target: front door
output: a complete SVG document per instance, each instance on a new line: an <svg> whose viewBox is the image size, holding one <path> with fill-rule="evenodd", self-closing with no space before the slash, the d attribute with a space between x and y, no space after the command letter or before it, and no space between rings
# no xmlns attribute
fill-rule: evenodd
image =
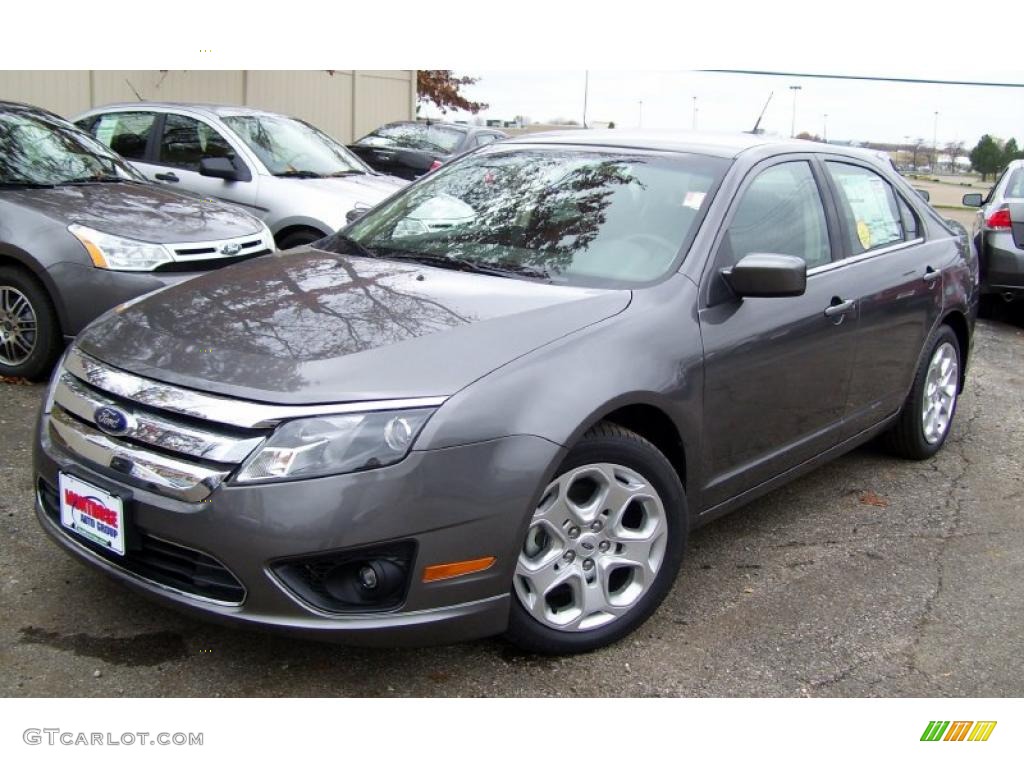
<svg viewBox="0 0 1024 768"><path fill-rule="evenodd" d="M136 164L148 178L176 189L240 205L253 215L260 215L256 207L257 185L253 173L227 140L213 125L190 116L166 112L163 116L160 136L152 156L146 164ZM199 168L201 159L225 156L230 159L240 174L239 180L231 181L200 175Z"/></svg>
<svg viewBox="0 0 1024 768"><path fill-rule="evenodd" d="M837 242L834 221L830 227L822 194L825 184L819 170L807 158L769 161L752 171L726 219L726 226L716 246L705 307L699 312L705 357L703 474L702 505L706 510L766 481L825 450L845 437L842 424L850 379L857 324L857 308L842 277L829 269ZM735 298L720 273L750 253L774 253L802 257L808 265L807 291L801 296L782 298Z"/></svg>

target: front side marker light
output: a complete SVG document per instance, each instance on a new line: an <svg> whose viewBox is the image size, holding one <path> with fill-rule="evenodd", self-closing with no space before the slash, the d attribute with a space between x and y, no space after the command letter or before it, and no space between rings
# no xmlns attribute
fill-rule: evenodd
<svg viewBox="0 0 1024 768"><path fill-rule="evenodd" d="M489 556L469 560L425 566L422 579L424 583L428 583L450 579L484 571L492 567L496 560L495 556Z"/></svg>

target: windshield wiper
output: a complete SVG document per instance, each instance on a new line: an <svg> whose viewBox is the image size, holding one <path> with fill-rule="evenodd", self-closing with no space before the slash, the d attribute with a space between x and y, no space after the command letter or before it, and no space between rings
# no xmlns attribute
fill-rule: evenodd
<svg viewBox="0 0 1024 768"><path fill-rule="evenodd" d="M15 181L5 180L0 182L0 188L53 188L55 185L51 183L36 182L30 181Z"/></svg>
<svg viewBox="0 0 1024 768"><path fill-rule="evenodd" d="M100 176L92 176L80 177L59 181L58 186L98 183L118 183L130 180L124 179L115 175L104 175Z"/></svg>
<svg viewBox="0 0 1024 768"><path fill-rule="evenodd" d="M384 258L412 261L430 266L502 277L525 277L542 280L550 280L550 274L544 270L513 262L477 262L453 256L394 251L383 255Z"/></svg>
<svg viewBox="0 0 1024 768"><path fill-rule="evenodd" d="M305 170L287 170L289 171L284 171L273 174L274 176L279 177L302 178L324 178L323 174Z"/></svg>
<svg viewBox="0 0 1024 768"><path fill-rule="evenodd" d="M357 175L366 175L366 172L361 170L355 169L350 169L348 170L344 170L333 172L326 175L329 177L335 177L333 178L341 177Z"/></svg>
<svg viewBox="0 0 1024 768"><path fill-rule="evenodd" d="M336 243L341 243L348 246L355 251L357 255L370 258L378 258L378 254L347 235L337 232L330 238Z"/></svg>

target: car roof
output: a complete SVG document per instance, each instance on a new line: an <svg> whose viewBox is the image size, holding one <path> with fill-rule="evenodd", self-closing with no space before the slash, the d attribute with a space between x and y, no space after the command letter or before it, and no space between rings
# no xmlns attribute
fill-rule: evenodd
<svg viewBox="0 0 1024 768"><path fill-rule="evenodd" d="M154 108L176 110L197 113L216 118L228 116L243 115L255 115L288 116L272 111L253 107L224 104L193 102L155 101L135 101L131 102L119 102L108 104L88 110L85 114L90 114L120 110Z"/></svg>
<svg viewBox="0 0 1024 768"><path fill-rule="evenodd" d="M612 148L653 150L727 157L735 157L748 150L765 147L787 152L827 152L871 159L877 162L879 158L873 151L762 134L716 132L601 129L590 130L577 129L572 130L530 133L503 141L502 146L522 144L558 144Z"/></svg>
<svg viewBox="0 0 1024 768"><path fill-rule="evenodd" d="M29 104L4 100L0 100L0 111L15 112L26 112L38 115L43 115L52 118L63 120L60 116L46 109Z"/></svg>

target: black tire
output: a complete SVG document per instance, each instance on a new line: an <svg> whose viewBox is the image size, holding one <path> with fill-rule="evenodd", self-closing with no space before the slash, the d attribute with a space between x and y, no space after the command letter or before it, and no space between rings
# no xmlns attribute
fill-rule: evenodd
<svg viewBox="0 0 1024 768"><path fill-rule="evenodd" d="M922 407L924 403L926 381L929 365L937 349L944 343L951 343L956 353L958 371L962 371L962 353L956 334L948 325L942 324L931 337L917 369L913 384L896 422L883 437L883 442L891 452L906 459L919 460L928 459L935 455L944 444L951 430L959 397L954 400L947 427L939 440L930 444L925 437L922 419Z"/></svg>
<svg viewBox="0 0 1024 768"><path fill-rule="evenodd" d="M293 231L276 241L279 250L286 250L314 242L324 237L323 233L312 229L302 229Z"/></svg>
<svg viewBox="0 0 1024 768"><path fill-rule="evenodd" d="M649 588L626 613L601 626L589 630L567 631L547 626L531 615L523 605L513 586L510 620L506 638L521 649L535 653L558 655L589 652L615 642L634 631L653 614L669 592L679 571L687 538L688 522L685 494L678 475L669 461L654 445L639 435L613 423L602 422L588 431L570 451L554 475L555 479L577 467L597 463L618 464L637 472L655 488L665 510L667 526L667 542L660 568Z"/></svg>
<svg viewBox="0 0 1024 768"><path fill-rule="evenodd" d="M51 300L43 286L27 271L18 267L4 266L0 268L0 295L4 288L10 288L24 296L31 308L36 320L35 334L32 338L32 352L23 360L4 362L9 353L0 344L0 376L19 377L34 381L46 379L63 346L58 319ZM0 306L0 316L4 308Z"/></svg>

